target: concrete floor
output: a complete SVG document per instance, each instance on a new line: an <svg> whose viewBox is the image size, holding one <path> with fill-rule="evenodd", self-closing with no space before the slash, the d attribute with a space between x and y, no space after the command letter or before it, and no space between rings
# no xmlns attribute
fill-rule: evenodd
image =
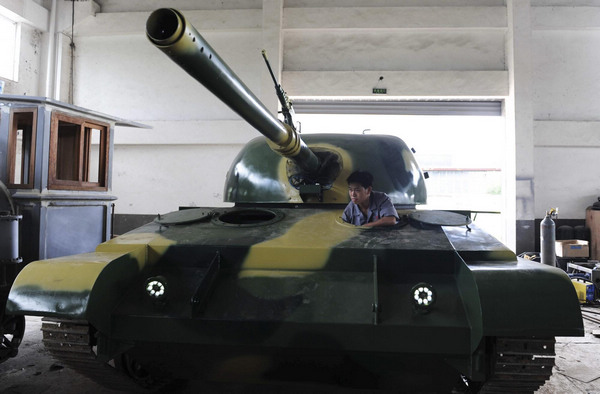
<svg viewBox="0 0 600 394"><path fill-rule="evenodd" d="M41 319L36 317L27 317L27 328L18 356L0 365L0 394L40 394L44 393L81 394L112 394L121 392L109 390L63 366L51 358L43 346L41 336ZM600 338L593 336L591 331L600 329L600 324L585 320L586 335L582 337L557 337L556 354L556 366L550 380L537 392L543 394L571 393L592 394L600 394ZM180 392L187 393L216 393L220 392L237 393L271 393L284 392L289 393L291 389L274 386L268 388L260 387L221 386L201 384L200 382L191 382ZM292 392L331 393L332 389L312 388L293 388ZM365 393L365 391L353 391L351 393Z"/></svg>

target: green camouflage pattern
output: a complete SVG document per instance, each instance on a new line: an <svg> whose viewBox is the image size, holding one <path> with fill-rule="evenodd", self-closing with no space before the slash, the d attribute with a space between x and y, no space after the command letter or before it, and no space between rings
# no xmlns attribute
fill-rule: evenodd
<svg viewBox="0 0 600 394"><path fill-rule="evenodd" d="M387 193L395 205L413 207L427 202L427 195L424 177L412 152L402 140L396 137L383 135L311 134L303 134L302 138L312 150L322 156L333 160L337 171L325 175L320 183L323 188L322 202L310 197L304 199L312 203L348 203L349 199L346 179L354 170L367 170L376 175L374 181L373 189ZM239 203L303 203L299 185L294 185L294 178L299 172L291 161L277 154L270 149L265 138L259 137L248 143L241 151L233 162L227 176L224 193L225 201Z"/></svg>

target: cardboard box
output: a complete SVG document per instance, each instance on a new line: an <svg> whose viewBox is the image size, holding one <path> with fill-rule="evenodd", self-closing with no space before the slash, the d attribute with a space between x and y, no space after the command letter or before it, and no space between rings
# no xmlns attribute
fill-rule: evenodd
<svg viewBox="0 0 600 394"><path fill-rule="evenodd" d="M556 255L560 257L589 257L589 248L588 241L582 240L560 240L555 242Z"/></svg>

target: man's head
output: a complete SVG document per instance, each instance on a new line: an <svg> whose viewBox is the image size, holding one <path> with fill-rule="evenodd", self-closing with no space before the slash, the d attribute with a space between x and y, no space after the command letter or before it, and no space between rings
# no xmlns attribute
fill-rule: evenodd
<svg viewBox="0 0 600 394"><path fill-rule="evenodd" d="M365 189L369 187L372 187L373 180L373 176L370 172L366 171L357 170L350 174L348 178L347 177L347 182L348 184L353 183L357 183L364 187Z"/></svg>
<svg viewBox="0 0 600 394"><path fill-rule="evenodd" d="M368 203L372 189L373 178L372 174L366 171L362 171L358 170L350 174L350 175L347 179L348 185L349 195L351 199L355 204L359 205L363 204Z"/></svg>

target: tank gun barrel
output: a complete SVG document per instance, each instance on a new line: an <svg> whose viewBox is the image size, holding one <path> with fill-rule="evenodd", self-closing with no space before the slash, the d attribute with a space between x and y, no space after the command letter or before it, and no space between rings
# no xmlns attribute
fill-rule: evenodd
<svg viewBox="0 0 600 394"><path fill-rule="evenodd" d="M316 173L320 166L319 159L308 147L292 127L282 122L278 118L268 111L264 105L245 85L221 58L217 53L185 18L180 12L174 9L163 8L154 11L147 20L146 29L147 36L151 42L182 68L267 138L272 149L283 156L292 160L301 168L309 173Z"/></svg>

